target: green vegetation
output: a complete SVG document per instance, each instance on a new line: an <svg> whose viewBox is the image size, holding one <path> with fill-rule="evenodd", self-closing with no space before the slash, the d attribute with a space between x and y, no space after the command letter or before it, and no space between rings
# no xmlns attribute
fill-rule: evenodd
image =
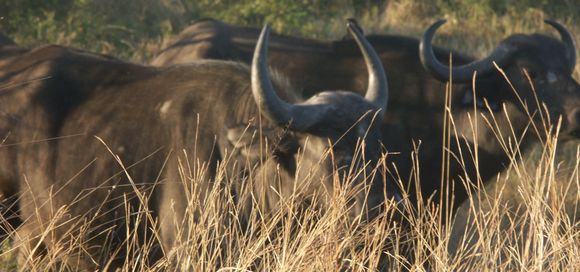
<svg viewBox="0 0 580 272"><path fill-rule="evenodd" d="M444 42L448 45L456 45L464 50L476 49L479 54L483 54L507 34L519 31L536 31L545 29L541 21L545 18L555 18L565 23L576 33L580 33L578 25L574 23L580 19L580 6L573 0L530 0L516 1L494 0L463 0L459 1L443 0L428 1L416 0L340 0L336 1L324 0L124 0L2 0L0 4L0 30L24 46L33 47L48 43L62 44L113 55L123 58L144 61L168 43L172 37L194 20L204 17L212 17L236 24L258 26L268 23L278 32L314 38L337 38L345 34L344 18L357 17L368 32L392 32L419 35L428 24L441 17L451 19L451 25L441 29L454 38Z"/></svg>

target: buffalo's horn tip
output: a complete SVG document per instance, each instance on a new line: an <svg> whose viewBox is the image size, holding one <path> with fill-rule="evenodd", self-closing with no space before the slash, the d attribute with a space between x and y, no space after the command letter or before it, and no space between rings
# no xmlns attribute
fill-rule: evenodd
<svg viewBox="0 0 580 272"><path fill-rule="evenodd" d="M357 20L353 18L348 18L347 21L347 27L352 30L356 30L355 29L362 34L363 33L362 29L359 24Z"/></svg>
<svg viewBox="0 0 580 272"><path fill-rule="evenodd" d="M441 19L437 20L434 24L434 25L439 26L445 24L447 21L447 19Z"/></svg>
<svg viewBox="0 0 580 272"><path fill-rule="evenodd" d="M357 25L358 27L358 23L356 19L354 18L347 18L347 26L350 27L352 26L350 25Z"/></svg>

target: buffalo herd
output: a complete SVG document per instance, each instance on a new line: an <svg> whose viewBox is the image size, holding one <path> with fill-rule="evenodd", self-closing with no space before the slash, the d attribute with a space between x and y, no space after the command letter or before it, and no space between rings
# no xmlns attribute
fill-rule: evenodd
<svg viewBox="0 0 580 272"><path fill-rule="evenodd" d="M561 140L580 139L580 85L572 77L576 62L576 49L573 36L561 23L545 20L559 34L558 38L540 34L515 34L503 39L487 57L477 59L431 44L436 32L446 21L440 20L428 27L421 39L394 35L364 35L357 23L349 18L347 28L352 38L323 42L270 33L268 25L261 29L231 25L212 19L200 19L186 29L148 65L134 64L113 57L55 45L26 50L0 34L0 136L0 196L3 219L1 237L16 229L21 264L60 244L82 239L86 246L61 258L64 263L76 269L91 270L120 267L130 249L122 247L127 236L126 223L136 219L125 211L130 206L144 205L156 219L160 250L151 250L148 258L153 261L179 244L182 238L175 222L182 222L192 195L199 200L214 186L227 187L237 201L248 201L236 195L242 185L217 181L218 168L225 168L228 177L254 175L253 189L266 210L275 210L282 198L291 195L295 186L304 186L313 194L329 194L338 179L346 179L343 169L360 173L348 185L362 188L354 197L350 219L365 222L381 214L386 202L421 204L439 203L451 213L467 198L469 187L491 179L511 164L500 134L515 135L519 149L524 150L545 131L558 132ZM184 188L180 170L184 160L192 162L203 181L196 190ZM142 237L151 236L152 227L133 224ZM307 185L296 184L310 179Z"/></svg>

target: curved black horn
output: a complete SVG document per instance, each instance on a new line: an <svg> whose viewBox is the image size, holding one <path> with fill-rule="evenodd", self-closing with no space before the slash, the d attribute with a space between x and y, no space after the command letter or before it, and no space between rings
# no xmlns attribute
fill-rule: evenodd
<svg viewBox="0 0 580 272"><path fill-rule="evenodd" d="M280 99L276 93L270 80L267 63L267 51L270 28L268 25L265 25L261 33L255 48L251 69L251 78L252 92L255 100L262 114L271 121L281 126L288 125L291 129L302 130L307 129L313 124L317 122L320 114L316 111L316 107L309 106L293 105L288 103Z"/></svg>
<svg viewBox="0 0 580 272"><path fill-rule="evenodd" d="M384 113L386 111L388 99L388 84L382 63L376 52L362 33L362 31L357 23L354 19L348 19L347 26L350 33L353 36L361 51L365 60L369 76L368 88L365 95L365 98L372 103Z"/></svg>
<svg viewBox="0 0 580 272"><path fill-rule="evenodd" d="M462 83L469 82L472 80L473 74L477 71L478 75L483 75L493 71L494 67L493 62L495 61L500 67L507 62L512 54L513 50L509 45L501 43L498 47L497 46L489 56L481 60L472 62L461 66L453 67L451 71L452 77L452 81ZM447 21L442 18L430 26L425 32L421 40L419 48L420 52L420 59L424 67L435 77L440 80L445 81L449 81L449 66L440 63L435 56L432 46L432 39L437 29Z"/></svg>
<svg viewBox="0 0 580 272"><path fill-rule="evenodd" d="M566 57L568 61L569 67L571 73L573 72L576 64L576 46L575 41L573 35L569 32L565 26L553 20L544 20L544 22L550 25L556 29L559 33L562 41L565 46L565 51Z"/></svg>

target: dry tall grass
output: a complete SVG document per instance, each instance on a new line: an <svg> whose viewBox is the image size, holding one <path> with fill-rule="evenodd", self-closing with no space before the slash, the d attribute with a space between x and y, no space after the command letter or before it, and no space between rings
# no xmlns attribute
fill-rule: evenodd
<svg viewBox="0 0 580 272"><path fill-rule="evenodd" d="M580 150L577 142L567 142L561 147L556 135L551 135L546 131L537 135L539 144L527 157L520 150L521 135L512 135L509 128L494 126L493 118L488 123L497 134L511 160L510 167L484 188L482 180L470 180L480 188L472 191L471 199L460 207L457 216L442 214L436 203L385 203L385 212L371 222L361 222L363 217L353 220L348 219L353 197L360 188L354 188L348 185L359 174L350 172L345 181L338 180L342 173L335 172L335 189L316 195L306 195L303 187L297 187L291 196L281 198L276 208L265 208L261 194L277 194L276 185L257 192L254 185L264 180L232 178L225 166L219 167L215 184L222 182L241 182L246 185L238 200L234 199L226 187L214 186L203 200L196 197L206 168L202 162L183 161L180 169L184 190L190 192L189 209L183 221L175 222L175 228L182 238L174 249L165 251L162 259L155 263L146 263L147 253L161 249L156 245L157 234L143 238L131 227L127 227L126 250L136 254L120 257L125 258L123 271L162 271L171 270L186 271L335 271L341 269L357 271L375 271L381 269L392 271L515 271L580 271L580 215L578 211L580 181L579 176ZM50 247L42 259L23 253L22 271L70 270L59 261L64 257L70 258L85 247L82 239L64 240L60 243ZM149 197L135 186L136 195L143 205L138 207L125 205L126 214L133 214L137 222L126 225L145 225L154 229L157 223L146 208ZM17 243L4 245L0 270L16 270L16 251L24 249ZM453 130L453 116L447 115L448 132ZM52 224L48 224L42 235L51 235ZM57 212L66 217L68 210L64 207ZM12 238L19 241L18 233L12 231ZM451 160L459 154L449 154ZM449 137L448 141L462 140ZM299 166L299 171L309 171Z"/></svg>

